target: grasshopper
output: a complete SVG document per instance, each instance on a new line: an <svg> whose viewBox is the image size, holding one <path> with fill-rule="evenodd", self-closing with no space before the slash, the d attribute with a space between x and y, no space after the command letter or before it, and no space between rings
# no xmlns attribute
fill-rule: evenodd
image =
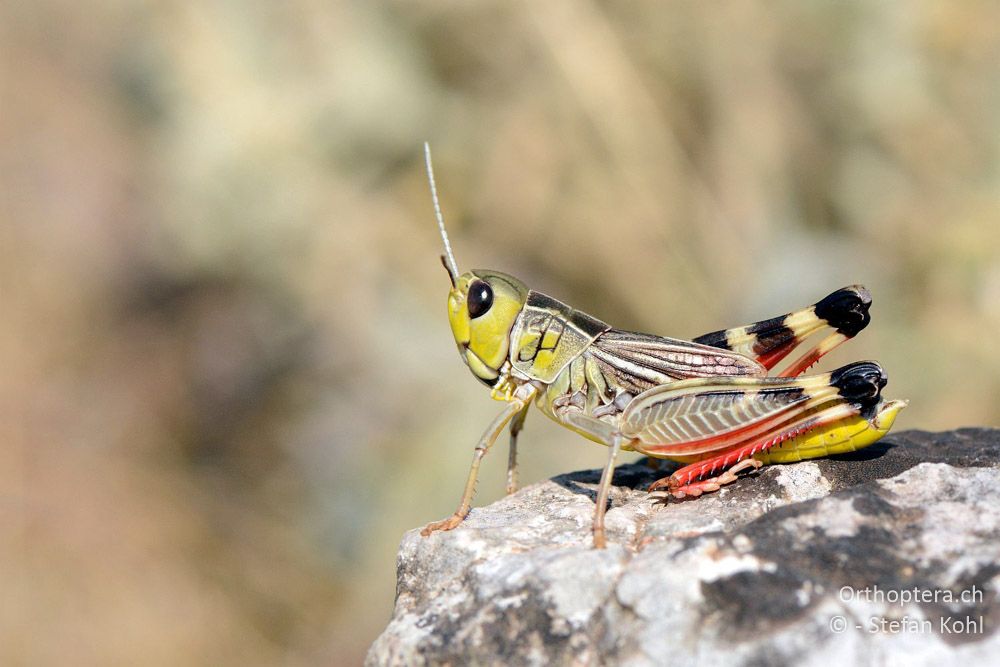
<svg viewBox="0 0 1000 667"><path fill-rule="evenodd" d="M479 439L458 509L449 518L426 525L421 535L457 527L468 515L482 459L507 426L511 432L506 492L516 490L516 442L531 403L555 422L609 448L598 489L592 528L594 547L606 545L604 518L618 453L628 451L686 464L648 488L676 498L695 497L737 480L738 473L773 463L790 462L855 451L873 444L888 432L906 401L881 399L888 378L880 365L872 361L855 362L828 373L803 376L820 358L859 333L870 321L871 294L860 284L839 289L809 307L749 325L709 333L689 341L619 329L527 286L515 277L493 270L458 271L437 198L429 146L425 144L425 158L434 209L445 251L441 258L452 282L448 298L449 323L460 354L474 376L490 388L492 397L506 404ZM779 373L769 376L771 370L816 332L833 330Z"/></svg>

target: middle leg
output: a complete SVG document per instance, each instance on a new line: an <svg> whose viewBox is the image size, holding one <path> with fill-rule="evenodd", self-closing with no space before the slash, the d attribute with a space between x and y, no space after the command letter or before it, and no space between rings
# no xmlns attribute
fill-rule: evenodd
<svg viewBox="0 0 1000 667"><path fill-rule="evenodd" d="M595 512L592 529L594 547L600 549L606 548L606 539L604 522L611 483L613 477L616 459L621 447L622 437L616 434L613 438L609 448L608 460L602 474L597 494Z"/></svg>

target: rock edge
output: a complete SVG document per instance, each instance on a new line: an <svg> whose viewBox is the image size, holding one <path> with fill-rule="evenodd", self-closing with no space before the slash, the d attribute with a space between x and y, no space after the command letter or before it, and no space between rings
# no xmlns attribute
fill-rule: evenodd
<svg viewBox="0 0 1000 667"><path fill-rule="evenodd" d="M461 664L733 664L991 664L1000 652L1000 429L964 429L940 433L909 431L891 435L861 453L767 468L712 495L664 504L642 490L662 474L641 463L619 467L607 517L610 548L601 552L590 547L590 524L599 470L556 476L473 512L459 529L422 538L416 529L404 535L397 560L397 596L393 618L367 654L368 665Z"/></svg>

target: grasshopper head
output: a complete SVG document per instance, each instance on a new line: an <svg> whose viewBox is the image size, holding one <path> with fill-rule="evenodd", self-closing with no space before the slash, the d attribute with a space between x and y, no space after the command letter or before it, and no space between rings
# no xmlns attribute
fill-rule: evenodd
<svg viewBox="0 0 1000 667"><path fill-rule="evenodd" d="M498 380L500 368L508 357L510 333L527 297L528 289L521 281L504 273L488 270L474 270L458 277L448 296L449 321L456 342L464 360L477 378L491 386Z"/></svg>
<svg viewBox="0 0 1000 667"><path fill-rule="evenodd" d="M448 300L450 325L461 355L476 377L489 386L495 385L499 378L499 370L507 359L510 333L527 298L528 289L521 281L504 273L488 270L476 270L459 275L457 266L446 231L437 196L429 145L425 142L424 147L426 167L435 213L445 252L441 259L452 284Z"/></svg>
<svg viewBox="0 0 1000 667"><path fill-rule="evenodd" d="M460 353L474 375L491 387L496 384L510 348L510 332L528 296L528 288L518 279L505 273L479 269L459 275L455 256L452 252L434 183L434 168L431 164L431 147L424 142L424 156L427 166L427 180L431 187L431 195L444 249L441 261L451 280L451 290L448 294L448 319Z"/></svg>

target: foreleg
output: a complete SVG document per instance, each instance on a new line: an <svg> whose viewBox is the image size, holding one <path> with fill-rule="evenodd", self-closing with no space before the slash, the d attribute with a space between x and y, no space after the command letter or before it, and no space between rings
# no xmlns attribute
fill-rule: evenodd
<svg viewBox="0 0 1000 667"><path fill-rule="evenodd" d="M509 429L510 434L506 488L506 492L509 496L516 491L518 486L517 453L517 439L519 434L523 427L530 404L526 404L525 407L512 418Z"/></svg>
<svg viewBox="0 0 1000 667"><path fill-rule="evenodd" d="M421 530L421 535L428 536L433 532L439 530L447 531L453 529L463 521L470 511L481 461L509 421L530 404L529 402L535 391L530 385L523 385L527 388L521 396L515 396L504 409L493 421L486 430L475 448L473 460L462 497L458 508L453 515L443 520L430 523Z"/></svg>

